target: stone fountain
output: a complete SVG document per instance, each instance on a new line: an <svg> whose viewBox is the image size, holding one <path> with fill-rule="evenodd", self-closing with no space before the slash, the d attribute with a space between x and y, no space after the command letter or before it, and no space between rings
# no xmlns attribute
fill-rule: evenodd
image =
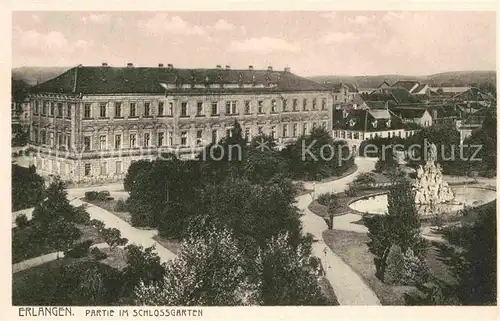
<svg viewBox="0 0 500 321"><path fill-rule="evenodd" d="M436 163L436 158L435 145L432 145L430 151L429 156L426 163L422 168L421 164L417 170L417 175L416 179L413 183L413 189L415 193L415 203L421 207L419 211L423 214L429 214L434 211L433 206L444 203L449 202L454 200L455 196L449 185L443 180L442 169L440 165Z"/></svg>

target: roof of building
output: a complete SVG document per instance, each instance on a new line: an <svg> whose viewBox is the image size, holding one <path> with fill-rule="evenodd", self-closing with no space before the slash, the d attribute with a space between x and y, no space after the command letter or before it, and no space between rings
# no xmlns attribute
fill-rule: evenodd
<svg viewBox="0 0 500 321"><path fill-rule="evenodd" d="M393 84L391 87L402 87L409 91L417 85L421 85L420 84L418 81L408 80L400 80Z"/></svg>
<svg viewBox="0 0 500 321"><path fill-rule="evenodd" d="M385 101L365 101L366 105L371 109L386 109L387 107L387 105Z"/></svg>
<svg viewBox="0 0 500 321"><path fill-rule="evenodd" d="M267 86L244 88L233 87L229 88L213 88L208 86L201 88L184 88L178 86L170 91L197 92L208 92L247 91L251 92L258 91L274 92L295 91L328 91L328 88L314 81L296 75L287 71L219 69L185 69L158 67L109 67L105 66L97 67L77 66L52 79L33 87L33 92L89 94L136 93L163 93L167 90L161 84L179 85L199 84L203 85L220 83L236 85L253 83L266 85L271 83L275 86Z"/></svg>
<svg viewBox="0 0 500 321"><path fill-rule="evenodd" d="M426 108L408 107L398 107L390 109L392 112L402 118L407 119L411 119L422 118L425 113L427 110Z"/></svg>
<svg viewBox="0 0 500 321"><path fill-rule="evenodd" d="M339 92L341 88L346 88L348 91L349 92L353 93L358 92L358 89L356 85L354 84L338 83L336 83L324 82L323 85L337 92Z"/></svg>
<svg viewBox="0 0 500 321"><path fill-rule="evenodd" d="M348 111L345 118L341 118L342 113L337 112L336 117L341 119L336 122L332 128L337 129L354 130L371 132L376 131L393 130L406 128L406 126L401 119L388 110L377 110L375 111L367 109L357 109Z"/></svg>
<svg viewBox="0 0 500 321"><path fill-rule="evenodd" d="M393 101L397 103L404 103L415 102L417 99L410 94L408 90L403 87L389 87L387 88L380 88L373 92L369 94L366 98L366 100L387 101Z"/></svg>
<svg viewBox="0 0 500 321"><path fill-rule="evenodd" d="M417 94L421 93L419 92L426 88L427 85L425 84L419 84L418 86L411 91L411 93Z"/></svg>

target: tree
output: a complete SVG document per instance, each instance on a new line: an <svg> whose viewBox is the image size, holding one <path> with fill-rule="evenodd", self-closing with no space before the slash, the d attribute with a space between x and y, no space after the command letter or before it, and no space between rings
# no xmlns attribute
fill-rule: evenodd
<svg viewBox="0 0 500 321"><path fill-rule="evenodd" d="M21 214L17 216L15 220L16 224L16 226L22 229L28 226L29 224L29 222L26 215L25 214Z"/></svg>
<svg viewBox="0 0 500 321"><path fill-rule="evenodd" d="M335 195L331 195L333 196L329 199L327 211L328 211L329 219L329 223L328 221L329 227L329 229L333 229L333 219L336 212L340 206L340 204L337 196Z"/></svg>
<svg viewBox="0 0 500 321"><path fill-rule="evenodd" d="M132 244L126 247L127 266L123 271L123 276L125 280L124 289L124 296L130 296L133 292L135 287L142 283L146 286L161 283L165 274L165 264L161 262L160 258L154 251L154 246L146 248Z"/></svg>
<svg viewBox="0 0 500 321"><path fill-rule="evenodd" d="M176 259L167 266L165 277L161 285L157 283L149 285L142 283L135 289L136 304L142 305L201 306L241 305L245 302L244 294L248 289L242 264L243 262L241 253L234 239L227 230L219 230L212 228L201 238L190 238L183 243Z"/></svg>
<svg viewBox="0 0 500 321"><path fill-rule="evenodd" d="M125 245L128 241L126 238L122 238L120 230L119 230L115 228L109 228L101 230L101 234L105 240L109 245L112 248L116 246L121 246Z"/></svg>
<svg viewBox="0 0 500 321"><path fill-rule="evenodd" d="M136 176L139 173L143 171L148 170L151 166L151 162L148 160L137 160L139 161L132 162L129 167L126 175L124 181L124 189L129 192L131 191L135 182Z"/></svg>
<svg viewBox="0 0 500 321"><path fill-rule="evenodd" d="M47 232L48 242L53 248L59 252L61 251L63 252L70 249L74 245L75 241L81 238L82 232L71 223L68 222L61 218L60 218L48 223L46 234Z"/></svg>
<svg viewBox="0 0 500 321"><path fill-rule="evenodd" d="M105 226L104 222L96 219L91 219L93 220L90 220L89 224L95 228L100 234L105 228Z"/></svg>
<svg viewBox="0 0 500 321"><path fill-rule="evenodd" d="M29 208L34 206L43 199L44 195L45 187L43 178L37 174L34 166L26 168L13 164L11 173L12 175L12 185L11 189L12 193L12 211L17 211L25 208Z"/></svg>
<svg viewBox="0 0 500 321"><path fill-rule="evenodd" d="M384 272L384 282L388 284L395 285L400 284L402 278L404 274L404 259L402 254L401 249L398 245L394 244L391 247L387 256L387 260L386 265Z"/></svg>
<svg viewBox="0 0 500 321"><path fill-rule="evenodd" d="M45 192L46 198L41 202L35 206L33 213L33 220L43 225L48 224L60 218L62 218L69 222L74 221L76 213L80 213L68 202L65 183L57 177L48 187Z"/></svg>
<svg viewBox="0 0 500 321"><path fill-rule="evenodd" d="M308 266L309 256L302 253L300 249L295 249L289 245L286 234L282 234L277 237L273 238L259 254L256 261L257 286L256 301L259 305L324 305L327 301L321 292L317 282L317 277L313 272L312 268Z"/></svg>

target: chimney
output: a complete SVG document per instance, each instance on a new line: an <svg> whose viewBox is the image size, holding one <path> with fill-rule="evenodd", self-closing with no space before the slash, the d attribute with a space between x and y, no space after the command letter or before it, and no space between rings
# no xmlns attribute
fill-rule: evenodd
<svg viewBox="0 0 500 321"><path fill-rule="evenodd" d="M291 70L290 67L285 67L284 70L284 72L289 73L290 73Z"/></svg>
<svg viewBox="0 0 500 321"><path fill-rule="evenodd" d="M108 67L108 63L106 62L102 62L102 67Z"/></svg>
<svg viewBox="0 0 500 321"><path fill-rule="evenodd" d="M168 69L173 69L174 68L173 64L167 64Z"/></svg>
<svg viewBox="0 0 500 321"><path fill-rule="evenodd" d="M230 65L226 65L225 68L226 70L230 70L231 69Z"/></svg>
<svg viewBox="0 0 500 321"><path fill-rule="evenodd" d="M273 71L273 67L272 66L268 66L267 70L269 71Z"/></svg>
<svg viewBox="0 0 500 321"><path fill-rule="evenodd" d="M134 66L133 63L129 63L131 62L127 63L127 67L133 67Z"/></svg>
<svg viewBox="0 0 500 321"><path fill-rule="evenodd" d="M249 65L248 69L250 70L254 70L254 66L253 65Z"/></svg>
<svg viewBox="0 0 500 321"><path fill-rule="evenodd" d="M164 64L163 63L159 63L158 66L158 67L163 68L164 66Z"/></svg>
<svg viewBox="0 0 500 321"><path fill-rule="evenodd" d="M223 67L220 65L216 65L216 66L217 69L221 69Z"/></svg>

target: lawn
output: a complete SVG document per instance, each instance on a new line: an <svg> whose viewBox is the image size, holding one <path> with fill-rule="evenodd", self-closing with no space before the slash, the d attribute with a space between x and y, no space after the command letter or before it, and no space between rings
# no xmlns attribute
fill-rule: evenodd
<svg viewBox="0 0 500 321"><path fill-rule="evenodd" d="M374 291L383 305L405 305L404 294L416 289L412 286L393 286L385 284L375 276L375 265L373 259L373 255L369 250L366 244L369 240L367 234L354 232L338 230L328 230L323 232L323 237L327 245L349 265L353 270L359 274ZM437 250L434 246L430 246L426 257L428 265L434 276L446 282L454 282L453 278L449 274L447 268L439 259L439 254Z"/></svg>
<svg viewBox="0 0 500 321"><path fill-rule="evenodd" d="M327 299L329 305L339 306L339 303L332 287L330 283L326 277L322 276L318 281L321 291Z"/></svg>
<svg viewBox="0 0 500 321"><path fill-rule="evenodd" d="M84 201L94 205L102 208L108 211L123 220L132 225L131 214L128 212L121 212L115 211L117 201L116 199L108 200L103 201L95 200L90 201L82 197L82 201Z"/></svg>
<svg viewBox="0 0 500 321"><path fill-rule="evenodd" d="M157 235L153 237L154 240L164 247L170 251L176 255L181 246L181 242L176 240L170 240L159 235Z"/></svg>

